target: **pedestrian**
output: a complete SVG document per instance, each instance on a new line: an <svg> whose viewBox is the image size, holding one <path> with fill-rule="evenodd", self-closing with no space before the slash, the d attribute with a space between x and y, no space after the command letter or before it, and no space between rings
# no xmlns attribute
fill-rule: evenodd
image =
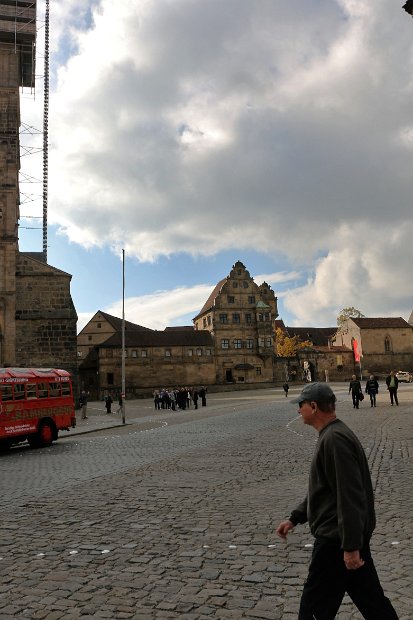
<svg viewBox="0 0 413 620"><path fill-rule="evenodd" d="M154 401L155 410L160 410L161 407L160 402L160 395L158 391L154 391L153 393L153 397Z"/></svg>
<svg viewBox="0 0 413 620"><path fill-rule="evenodd" d="M334 620L346 592L366 620L399 620L389 599L385 596L378 577L369 548L370 539L376 524L372 483L365 453L356 435L335 414L336 397L328 384L316 382L305 386L299 396L290 402L298 403L303 423L313 427L319 434L310 469L307 497L291 513L290 517L279 524L276 533L285 541L290 531L298 524L308 523L315 540L308 574L301 597L298 620Z"/></svg>
<svg viewBox="0 0 413 620"><path fill-rule="evenodd" d="M80 396L79 399L79 405L82 411L82 415L81 418L83 419L87 419L87 395L85 391L82 391Z"/></svg>
<svg viewBox="0 0 413 620"><path fill-rule="evenodd" d="M192 396L192 398L194 405L194 409L198 409L198 390L194 388Z"/></svg>
<svg viewBox="0 0 413 620"><path fill-rule="evenodd" d="M370 375L370 376L366 383L365 391L368 395L369 394L371 405L371 407L376 407L376 395L378 394L379 386L378 382L377 381L374 376L375 375Z"/></svg>
<svg viewBox="0 0 413 620"><path fill-rule="evenodd" d="M285 382L283 385L283 389L285 393L285 397L288 397L289 386L288 382Z"/></svg>
<svg viewBox="0 0 413 620"><path fill-rule="evenodd" d="M390 374L386 379L386 384L389 392L391 404L393 407L394 401L398 407L398 398L397 394L398 386L399 381L393 370L391 372L390 370Z"/></svg>
<svg viewBox="0 0 413 620"><path fill-rule="evenodd" d="M119 394L118 404L118 408L116 412L117 414L121 412L122 410L123 405L123 401L122 394Z"/></svg>
<svg viewBox="0 0 413 620"><path fill-rule="evenodd" d="M106 398L105 405L107 414L111 414L111 408L113 401L113 400L110 394L108 394Z"/></svg>
<svg viewBox="0 0 413 620"><path fill-rule="evenodd" d="M206 405L206 394L207 388L204 386L202 386L198 393L200 398L201 398L201 403L202 407L205 407Z"/></svg>
<svg viewBox="0 0 413 620"><path fill-rule="evenodd" d="M360 381L356 379L356 375L352 375L352 380L350 381L349 388L349 393L351 392L353 404L353 408L359 408L360 394L362 394L362 390Z"/></svg>

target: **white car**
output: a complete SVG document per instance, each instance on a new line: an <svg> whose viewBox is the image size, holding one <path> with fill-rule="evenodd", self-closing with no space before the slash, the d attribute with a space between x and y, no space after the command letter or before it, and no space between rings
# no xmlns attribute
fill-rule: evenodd
<svg viewBox="0 0 413 620"><path fill-rule="evenodd" d="M398 371L396 374L396 376L399 382L405 382L409 383L412 381L412 377L411 373L404 371Z"/></svg>

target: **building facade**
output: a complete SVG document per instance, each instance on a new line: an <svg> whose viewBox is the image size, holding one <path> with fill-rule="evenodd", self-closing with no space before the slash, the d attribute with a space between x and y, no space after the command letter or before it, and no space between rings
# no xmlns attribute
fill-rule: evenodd
<svg viewBox="0 0 413 620"><path fill-rule="evenodd" d="M361 318L348 318L337 331L334 345L343 345L356 351L356 356L361 355L360 361L363 375L372 374L385 375L392 369L396 371L400 370L413 371L413 326L401 317L384 317L372 318L365 317Z"/></svg>
<svg viewBox="0 0 413 620"><path fill-rule="evenodd" d="M238 261L233 267L229 275L218 283L197 316L193 319L195 330L206 330L213 335L216 370L215 383L219 384L232 383L272 383L276 377L276 366L273 322L278 317L277 302L274 292L267 283L257 285L242 262Z"/></svg>

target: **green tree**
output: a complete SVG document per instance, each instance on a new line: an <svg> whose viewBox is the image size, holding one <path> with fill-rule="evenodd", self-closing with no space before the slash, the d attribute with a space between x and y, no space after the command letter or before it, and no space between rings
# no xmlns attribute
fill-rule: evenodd
<svg viewBox="0 0 413 620"><path fill-rule="evenodd" d="M298 336L289 337L287 333L280 328L276 328L276 352L278 356L283 357L293 357L297 354L298 350L308 347L312 347L312 343L309 341L301 341Z"/></svg>
<svg viewBox="0 0 413 620"><path fill-rule="evenodd" d="M341 327L345 322L348 318L363 318L366 316L365 315L361 313L361 311L353 307L346 307L341 310L337 318L337 323L338 327Z"/></svg>

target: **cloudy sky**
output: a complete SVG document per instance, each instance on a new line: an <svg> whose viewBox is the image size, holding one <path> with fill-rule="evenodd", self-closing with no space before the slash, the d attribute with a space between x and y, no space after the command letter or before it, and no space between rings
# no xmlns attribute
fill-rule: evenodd
<svg viewBox="0 0 413 620"><path fill-rule="evenodd" d="M121 316L122 286L122 247L126 252L126 319L152 328L189 324L205 301L216 282L227 275L236 261L241 260L259 284L265 278L278 295L280 317L289 325L335 326L339 309L353 305L367 316L410 316L413 306L413 21L402 9L402 0L212 0L67 0L51 4L51 71L49 181L49 263L72 274L72 293L79 316L79 330L98 309ZM22 183L21 251L42 251L41 221L32 218L41 214L40 185ZM32 127L42 127L42 73L43 3L39 1L37 94L22 94L22 121ZM41 179L41 160L34 155L22 157L22 172ZM40 137L22 135L22 145L35 143Z"/></svg>

